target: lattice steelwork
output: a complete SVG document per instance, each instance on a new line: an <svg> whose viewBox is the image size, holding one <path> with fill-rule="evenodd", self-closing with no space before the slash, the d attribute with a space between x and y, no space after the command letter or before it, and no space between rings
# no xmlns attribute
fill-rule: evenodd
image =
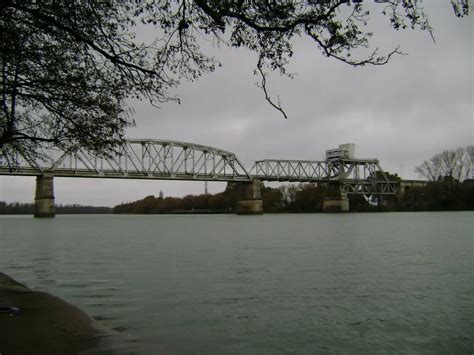
<svg viewBox="0 0 474 355"><path fill-rule="evenodd" d="M253 178L268 181L310 182L329 183L340 183L341 191L350 194L362 194L366 195L377 194L393 194L398 191L399 183L396 181L390 181L379 165L378 159L340 159L328 161L278 160L277 159L257 161L250 171Z"/></svg>
<svg viewBox="0 0 474 355"><path fill-rule="evenodd" d="M17 153L13 159L0 159L0 175L40 175L46 173L61 177L115 178L221 181L236 181L247 182L254 179L265 181L313 182L324 183L338 183L342 192L350 194L393 194L398 191L399 182L389 180L376 159L334 159L326 161L278 160L277 159L257 161L249 173L234 153L203 145L167 140L147 140L131 139L123 142L119 147L116 154L106 157L101 157L91 154L80 148L70 151L50 150L47 162L31 158L27 153Z"/></svg>
<svg viewBox="0 0 474 355"><path fill-rule="evenodd" d="M117 153L107 157L101 157L91 154L80 148L76 150L65 152L51 151L50 159L46 162L39 161L32 159L25 153L17 155L15 160L8 162L4 159L0 164L0 174L15 175L38 175L48 172L61 177L90 177L113 178L152 179L194 180L235 181L250 181L251 177L234 153L207 146L182 142L163 140L126 140L119 148Z"/></svg>

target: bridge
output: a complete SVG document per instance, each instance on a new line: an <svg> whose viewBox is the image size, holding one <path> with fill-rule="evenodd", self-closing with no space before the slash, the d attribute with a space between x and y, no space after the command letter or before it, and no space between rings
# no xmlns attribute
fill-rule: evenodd
<svg viewBox="0 0 474 355"><path fill-rule="evenodd" d="M114 152L107 155L92 154L79 146L68 150L52 149L41 159L37 158L25 151L16 151L14 156L4 157L0 160L0 175L36 176L35 217L54 217L54 194L53 177L136 179L213 181L234 182L239 184L241 200L237 204L237 213L246 214L257 214L263 212L260 191L260 181L324 183L336 185L339 191L336 196L324 202L328 210L349 211L347 194L361 194L367 196L396 194L400 186L400 181L391 181L381 168L377 159L357 159L353 157L353 145L342 145L343 149L328 151L326 160L320 161L270 159L257 161L248 171L234 152L198 144L167 140L129 139L123 141ZM352 152L345 148L351 146Z"/></svg>

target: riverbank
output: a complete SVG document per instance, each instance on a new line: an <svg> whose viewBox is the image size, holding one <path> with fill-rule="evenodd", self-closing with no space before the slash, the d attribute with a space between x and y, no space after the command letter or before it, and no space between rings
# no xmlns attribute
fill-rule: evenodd
<svg viewBox="0 0 474 355"><path fill-rule="evenodd" d="M100 327L91 317L72 305L48 293L32 290L16 281L9 276L0 272L0 332L0 354L5 355L30 354L56 354L101 353L104 338L111 335Z"/></svg>

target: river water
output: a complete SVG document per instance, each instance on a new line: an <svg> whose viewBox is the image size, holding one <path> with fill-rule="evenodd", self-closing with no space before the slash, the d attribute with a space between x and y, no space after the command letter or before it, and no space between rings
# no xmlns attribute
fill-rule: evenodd
<svg viewBox="0 0 474 355"><path fill-rule="evenodd" d="M4 216L0 218L0 270L31 287L52 293L79 307L108 327L120 332L126 344L122 349L124 353L286 354L345 353L472 353L474 349L474 212L440 212L436 213L295 214L252 216L212 215L65 215L50 219L35 219L30 216Z"/></svg>

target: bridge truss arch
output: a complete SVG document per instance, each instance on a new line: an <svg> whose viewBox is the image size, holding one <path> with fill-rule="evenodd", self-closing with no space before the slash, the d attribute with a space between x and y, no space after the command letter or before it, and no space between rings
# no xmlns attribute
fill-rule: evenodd
<svg viewBox="0 0 474 355"><path fill-rule="evenodd" d="M127 139L120 144L114 153L102 156L91 153L79 147L67 151L59 150L51 150L47 159L43 160L33 158L26 152L18 152L13 160L7 161L5 159L0 162L0 175L41 175L45 173L49 173L59 177L72 177L142 179L225 181L251 181L251 177L243 165L234 153L213 147L192 143L169 140Z"/></svg>

